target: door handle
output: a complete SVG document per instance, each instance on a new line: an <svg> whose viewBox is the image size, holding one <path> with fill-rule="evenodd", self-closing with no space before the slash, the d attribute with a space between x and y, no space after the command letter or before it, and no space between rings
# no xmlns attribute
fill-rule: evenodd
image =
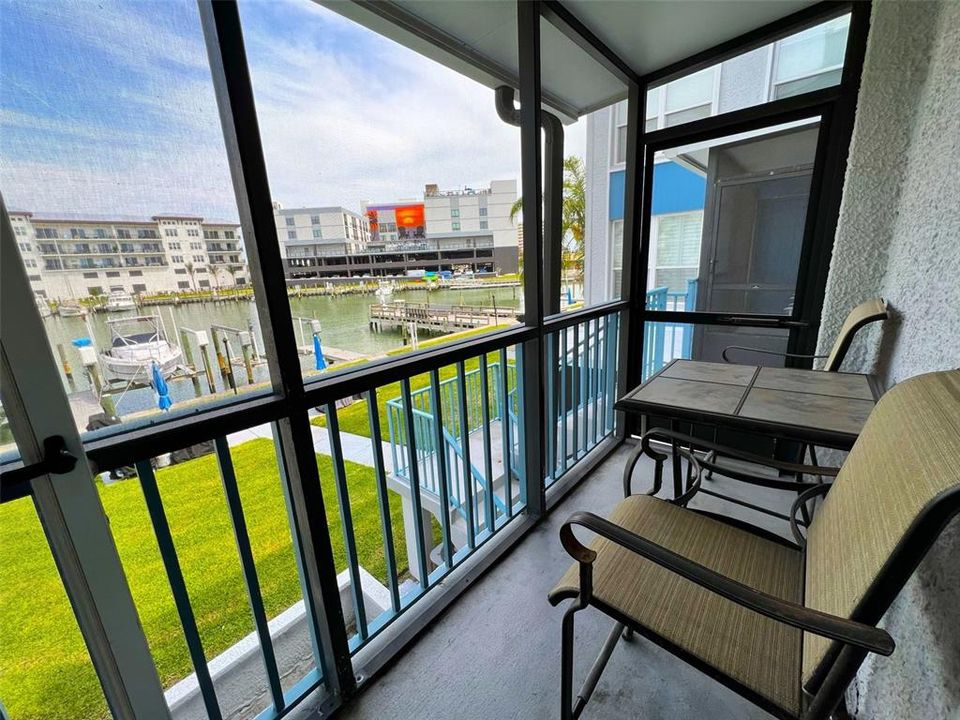
<svg viewBox="0 0 960 720"><path fill-rule="evenodd" d="M73 471L78 459L67 450L65 441L62 436L56 435L43 439L44 453L43 459L38 462L4 472L0 477L3 489L4 500L25 495L24 487L31 480L44 475L51 474L60 475Z"/></svg>

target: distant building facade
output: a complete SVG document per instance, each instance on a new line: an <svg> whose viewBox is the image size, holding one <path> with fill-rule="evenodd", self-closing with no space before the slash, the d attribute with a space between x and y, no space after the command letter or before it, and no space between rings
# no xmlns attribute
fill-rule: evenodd
<svg viewBox="0 0 960 720"><path fill-rule="evenodd" d="M404 275L412 271L435 271L466 269L475 272L516 272L518 263L517 229L510 217L510 209L517 197L516 180L492 181L489 188L442 191L435 185L427 185L423 197L387 203L364 203L360 216L342 208L330 209L360 219L361 237L341 237L335 242L311 244L309 237L303 241L293 239L289 232L300 233L297 218L305 218L311 209L277 210L277 224L281 245L285 247L286 271L289 279Z"/></svg>
<svg viewBox="0 0 960 720"><path fill-rule="evenodd" d="M239 224L230 222L210 221L198 216L178 215L158 215L148 219L121 219L61 216L12 210L10 216L21 257L35 293L51 301L105 295L116 289L135 294L210 289L247 284L248 276Z"/></svg>

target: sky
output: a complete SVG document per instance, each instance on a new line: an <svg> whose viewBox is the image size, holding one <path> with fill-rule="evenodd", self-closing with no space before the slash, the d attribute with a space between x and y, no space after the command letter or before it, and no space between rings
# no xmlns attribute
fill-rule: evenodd
<svg viewBox="0 0 960 720"><path fill-rule="evenodd" d="M185 0L137 0L125 3L87 0L0 1L0 187L8 207L41 212L128 216L182 213L233 221L237 213L196 3ZM240 10L272 197L286 207L341 205L358 211L362 201L384 202L421 197L425 183L436 183L443 189L486 186L495 179L520 179L519 130L503 123L494 112L493 91L307 0L241 0ZM567 127L567 154L584 154L586 122Z"/></svg>

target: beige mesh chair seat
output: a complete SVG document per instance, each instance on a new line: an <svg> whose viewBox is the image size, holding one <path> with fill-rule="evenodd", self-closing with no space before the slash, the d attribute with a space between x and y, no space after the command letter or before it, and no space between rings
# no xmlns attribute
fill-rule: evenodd
<svg viewBox="0 0 960 720"><path fill-rule="evenodd" d="M757 614L665 569L604 538L596 538L589 547L598 553L593 569L593 601L606 605L608 610L631 619L683 651L704 662L776 704L794 713L799 709L799 684L801 631ZM745 585L794 603L802 602L803 558L799 550L655 498L639 495L622 500L608 520ZM574 595L579 592L579 567L575 564L563 577L553 592ZM694 618L710 618L709 624L690 621Z"/></svg>
<svg viewBox="0 0 960 720"><path fill-rule="evenodd" d="M694 468L692 486L676 503L644 495L629 495L606 520L589 513L575 513L561 528L561 543L576 561L548 596L553 605L573 599L563 618L561 718L575 718L582 712L624 628L643 634L780 718L829 718L867 653L891 654L894 640L876 625L947 522L960 510L960 370L926 374L903 382L881 398L833 483L808 489L794 504L793 514L814 495L826 495L804 537L795 521L791 523L797 542L789 543L743 523L682 507L699 488L696 456L681 450ZM617 621L574 703L572 682L574 614L591 605ZM587 546L572 533L577 525L597 535ZM666 456L651 449L646 436L643 444L657 463L658 479ZM754 458L757 463L777 463L763 458Z"/></svg>

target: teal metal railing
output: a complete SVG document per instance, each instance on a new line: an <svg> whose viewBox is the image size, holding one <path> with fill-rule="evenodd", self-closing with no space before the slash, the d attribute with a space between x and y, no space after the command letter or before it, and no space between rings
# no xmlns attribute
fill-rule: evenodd
<svg viewBox="0 0 960 720"><path fill-rule="evenodd" d="M646 322L645 326L642 356L642 377L644 381L657 372L672 359L679 358L689 359L692 353L693 325L685 323L663 322ZM696 306L698 280L694 278L687 281L687 292L670 292L667 287L661 287L648 291L646 295L646 306L647 310L670 311L692 311Z"/></svg>
<svg viewBox="0 0 960 720"><path fill-rule="evenodd" d="M481 356L478 369L458 371L457 376L409 392L413 418L416 473L421 494L454 511L466 521L467 535L494 529L499 519L510 515L508 508L514 502L512 488L514 479L521 486L523 464L521 460L516 365L511 363L489 362ZM386 401L387 421L394 476L409 483L413 477L411 455L404 415L403 399L399 397ZM478 438L481 467L470 456L471 438ZM500 467L499 473L494 464L494 424L501 437L497 450ZM438 396L441 413L433 411ZM437 414L440 418L440 433L437 427Z"/></svg>
<svg viewBox="0 0 960 720"><path fill-rule="evenodd" d="M619 311L584 321L545 335L547 400L546 475L545 481L548 487L613 431L618 357Z"/></svg>

